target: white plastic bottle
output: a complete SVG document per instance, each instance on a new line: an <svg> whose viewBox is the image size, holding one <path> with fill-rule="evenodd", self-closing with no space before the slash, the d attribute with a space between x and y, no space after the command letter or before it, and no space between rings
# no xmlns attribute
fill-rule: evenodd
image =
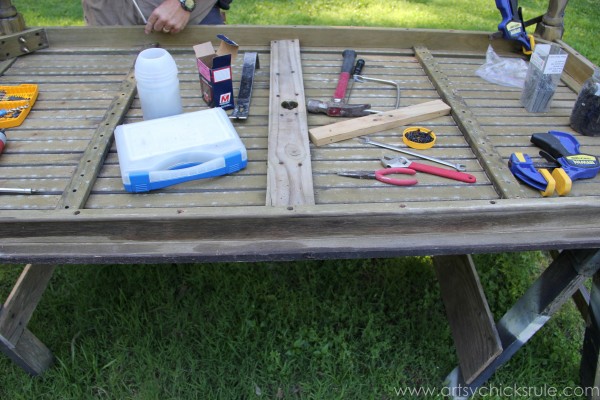
<svg viewBox="0 0 600 400"><path fill-rule="evenodd" d="M138 55L135 65L135 76L137 84L137 89L141 104L144 120L160 118L183 113L180 93L177 66L173 58L165 49L159 48L151 48L143 51Z"/></svg>

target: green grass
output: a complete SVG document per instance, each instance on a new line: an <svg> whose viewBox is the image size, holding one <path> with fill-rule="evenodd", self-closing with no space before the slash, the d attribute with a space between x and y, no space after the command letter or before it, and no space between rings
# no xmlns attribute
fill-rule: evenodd
<svg viewBox="0 0 600 400"><path fill-rule="evenodd" d="M371 399L394 398L397 388L422 385L436 388L457 362L430 258L403 258L399 259L236 264L59 266L29 328L51 347L59 361L41 378L31 379L6 359L0 359L0 398L20 399L43 398L115 398L161 399L170 398L241 399L277 398L338 399ZM560 388L576 385L582 324L570 305L493 378L491 384L499 386L548 384ZM524 290L546 258L537 252L476 256L494 314L500 316ZM5 296L17 267L0 266L1 293Z"/></svg>
<svg viewBox="0 0 600 400"><path fill-rule="evenodd" d="M397 399L396 391L405 386L438 387L457 361L430 257L412 257L386 260L306 261L283 263L259 263L176 265L79 265L58 267L29 327L56 354L57 364L40 378L31 379L5 357L0 356L0 399L80 399L84 398L131 399ZM453 2L449 0L377 1L262 1L236 0L228 17L230 23L274 24L356 25L494 30L500 18L493 1ZM571 387L577 385L583 323L570 302L510 362L496 373L489 384L495 387ZM521 295L548 260L541 252L475 255L481 279L495 317L499 318ZM80 0L13 0L30 26L59 25L82 25ZM592 0L569 3L565 40L598 64L600 57L597 41L588 37L600 15ZM0 265L0 298L5 298L21 270L18 266ZM521 1L526 19L545 11L546 1Z"/></svg>

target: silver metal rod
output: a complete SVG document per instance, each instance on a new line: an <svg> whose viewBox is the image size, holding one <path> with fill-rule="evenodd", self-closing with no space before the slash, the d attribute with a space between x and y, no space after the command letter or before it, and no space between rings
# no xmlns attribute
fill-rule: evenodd
<svg viewBox="0 0 600 400"><path fill-rule="evenodd" d="M374 141L367 137L359 137L358 139L363 143L369 144L380 147L392 150L430 161L447 166L455 169L458 171L466 171L466 166L462 164L456 164L439 159L416 153L406 149L380 142Z"/></svg>
<svg viewBox="0 0 600 400"><path fill-rule="evenodd" d="M0 194L32 194L36 191L30 188L0 188Z"/></svg>
<svg viewBox="0 0 600 400"><path fill-rule="evenodd" d="M137 11L142 19L145 25L146 23L147 25L147 20L141 10L136 0L132 0L132 2Z"/></svg>
<svg viewBox="0 0 600 400"><path fill-rule="evenodd" d="M380 83L394 86L396 89L396 98L395 109L399 108L400 102L400 88L398 83L394 81L368 77L361 75L356 75L355 78L356 81L361 82L368 81Z"/></svg>

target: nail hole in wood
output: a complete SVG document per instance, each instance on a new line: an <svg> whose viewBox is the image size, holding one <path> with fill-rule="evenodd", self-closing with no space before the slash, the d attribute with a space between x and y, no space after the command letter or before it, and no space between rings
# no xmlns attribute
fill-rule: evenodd
<svg viewBox="0 0 600 400"><path fill-rule="evenodd" d="M281 107L290 110L292 110L298 107L298 103L295 101L284 101L281 103Z"/></svg>

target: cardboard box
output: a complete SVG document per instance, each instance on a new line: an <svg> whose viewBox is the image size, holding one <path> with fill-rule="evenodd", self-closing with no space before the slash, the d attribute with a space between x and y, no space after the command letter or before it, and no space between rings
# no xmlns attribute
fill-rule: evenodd
<svg viewBox="0 0 600 400"><path fill-rule="evenodd" d="M238 45L223 35L216 35L221 41L216 53L211 42L207 42L193 46L197 61L203 99L211 107L220 107L226 110L234 108L234 98L233 93L231 61L236 57L238 50Z"/></svg>

